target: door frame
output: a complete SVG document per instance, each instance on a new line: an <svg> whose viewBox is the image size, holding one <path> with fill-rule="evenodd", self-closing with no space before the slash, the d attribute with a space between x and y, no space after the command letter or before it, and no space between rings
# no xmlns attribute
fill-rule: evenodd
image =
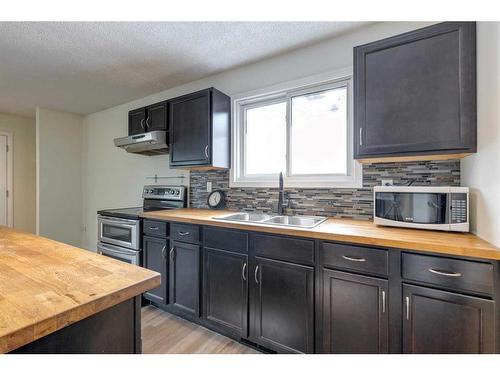
<svg viewBox="0 0 500 375"><path fill-rule="evenodd" d="M8 192L7 201L7 227L13 227L13 132L8 132L0 131L0 136L6 136L8 149L7 153L7 188Z"/></svg>

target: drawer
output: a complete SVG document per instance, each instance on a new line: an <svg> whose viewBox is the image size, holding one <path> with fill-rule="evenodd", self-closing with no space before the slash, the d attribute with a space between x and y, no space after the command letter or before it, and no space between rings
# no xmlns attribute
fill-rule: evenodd
<svg viewBox="0 0 500 375"><path fill-rule="evenodd" d="M338 268L382 275L388 275L388 252L389 251L364 247L334 243L322 242L321 247L320 255L323 266L327 266Z"/></svg>
<svg viewBox="0 0 500 375"><path fill-rule="evenodd" d="M143 221L143 233L147 235L159 237L167 237L167 223L165 222L145 219Z"/></svg>
<svg viewBox="0 0 500 375"><path fill-rule="evenodd" d="M200 227L197 225L177 223L171 223L170 234L170 238L173 240L190 243L199 243L200 239Z"/></svg>
<svg viewBox="0 0 500 375"><path fill-rule="evenodd" d="M207 247L242 253L248 253L248 234L244 232L237 231L217 228L205 227L204 230L204 246Z"/></svg>
<svg viewBox="0 0 500 375"><path fill-rule="evenodd" d="M431 284L461 291L485 294L493 294L493 265L486 263L442 257L402 253L402 277L407 280Z"/></svg>
<svg viewBox="0 0 500 375"><path fill-rule="evenodd" d="M250 246L254 251L256 256L258 256L299 263L310 264L314 264L314 240L309 240L274 236L268 235L252 234L250 237Z"/></svg>

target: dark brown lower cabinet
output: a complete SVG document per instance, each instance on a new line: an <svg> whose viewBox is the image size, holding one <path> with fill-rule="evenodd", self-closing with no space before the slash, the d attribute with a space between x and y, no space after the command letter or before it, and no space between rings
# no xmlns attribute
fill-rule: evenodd
<svg viewBox="0 0 500 375"><path fill-rule="evenodd" d="M439 353L443 354L452 353L494 353L495 345L494 302L490 300L422 287L403 284L403 353Z"/></svg>
<svg viewBox="0 0 500 375"><path fill-rule="evenodd" d="M144 297L156 303L167 304L167 290L166 286L167 282L168 259L167 257L168 241L165 239L143 236L143 253L144 267L157 272L161 274L161 285L145 293L144 292Z"/></svg>
<svg viewBox="0 0 500 375"><path fill-rule="evenodd" d="M169 306L180 313L189 315L199 317L200 313L200 296L199 292L200 284L200 269L199 265L200 253L200 249L199 245L182 243L177 241L171 241L169 253L170 260L169 265Z"/></svg>
<svg viewBox="0 0 500 375"><path fill-rule="evenodd" d="M278 352L291 353L314 353L314 269L311 267L263 258L255 257L249 273L251 300L250 316L251 321L250 328L250 339L255 342Z"/></svg>
<svg viewBox="0 0 500 375"><path fill-rule="evenodd" d="M204 311L203 316L206 321L227 333L235 337L247 337L248 295L248 255L210 248L204 248L204 281L203 285L204 297Z"/></svg>
<svg viewBox="0 0 500 375"><path fill-rule="evenodd" d="M388 299L388 281L383 279L324 269L323 274L323 353L342 353L346 354L355 353L388 353Z"/></svg>

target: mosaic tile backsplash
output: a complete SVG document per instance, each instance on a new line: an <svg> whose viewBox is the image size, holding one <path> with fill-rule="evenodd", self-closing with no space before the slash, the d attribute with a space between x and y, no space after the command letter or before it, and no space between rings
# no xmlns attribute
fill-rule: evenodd
<svg viewBox="0 0 500 375"><path fill-rule="evenodd" d="M286 214L313 215L321 215L371 220L373 213L373 186L381 185L381 179L392 179L395 185L433 186L460 186L460 160L449 160L447 161L434 161L391 163L378 163L363 165L363 187L357 189L341 188L323 189L303 188L286 188L291 200L291 210ZM225 170L216 171L190 171L190 207L207 208L207 198L206 185L207 181L212 181L212 189L220 189L226 192L228 209L243 211L276 212L278 197L278 188L229 188L229 171Z"/></svg>

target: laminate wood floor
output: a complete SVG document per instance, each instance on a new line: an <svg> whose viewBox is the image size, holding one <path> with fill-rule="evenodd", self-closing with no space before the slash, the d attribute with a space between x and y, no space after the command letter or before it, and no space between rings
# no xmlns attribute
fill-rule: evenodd
<svg viewBox="0 0 500 375"><path fill-rule="evenodd" d="M153 306L142 307L142 348L144 354L259 354L259 352L226 337L161 310Z"/></svg>

